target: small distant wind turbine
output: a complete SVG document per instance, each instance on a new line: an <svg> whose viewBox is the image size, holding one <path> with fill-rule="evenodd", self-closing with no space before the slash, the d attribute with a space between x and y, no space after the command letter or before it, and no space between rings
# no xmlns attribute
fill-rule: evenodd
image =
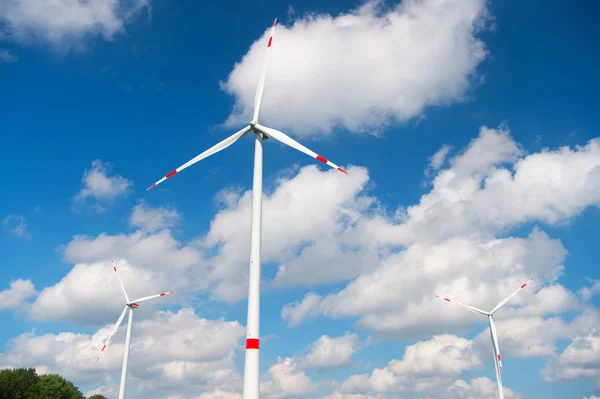
<svg viewBox="0 0 600 399"><path fill-rule="evenodd" d="M125 298L126 302L125 306L117 322L102 348L101 352L104 352L112 337L116 332L123 320L127 311L129 310L125 347L119 392L118 399L123 399L125 390L126 378L129 352L133 314L133 310L139 307L139 303L142 302L159 297L165 296L174 293L172 292L164 292L159 294L143 297L130 301L113 260L112 262L113 268L119 280L121 290ZM96 362L101 358L98 355Z"/></svg>
<svg viewBox="0 0 600 399"><path fill-rule="evenodd" d="M246 351L244 375L243 399L259 399L259 325L260 306L261 228L262 198L263 140L272 138L309 156L314 158L343 173L348 174L344 169L312 151L282 132L259 124L258 120L267 70L268 58L272 43L277 19L275 19L268 42L266 56L256 93L254 113L249 125L172 171L146 189L149 190L195 163L228 147L250 131L255 134L255 149L252 196L251 239L247 328Z"/></svg>
<svg viewBox="0 0 600 399"><path fill-rule="evenodd" d="M534 279L533 277L523 284L516 290L496 305L490 313L479 309L444 297L444 298L436 294L436 297L448 302L452 302L472 312L482 314L488 317L494 357L494 363L497 381L499 398L504 399L504 398L501 374L503 371L500 352L499 349L497 334L495 324L493 320L493 314L509 301L509 300L521 290L526 287L526 285Z"/></svg>

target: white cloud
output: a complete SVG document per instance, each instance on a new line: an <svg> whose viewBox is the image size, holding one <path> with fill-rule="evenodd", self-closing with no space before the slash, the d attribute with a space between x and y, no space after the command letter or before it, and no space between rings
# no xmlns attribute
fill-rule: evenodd
<svg viewBox="0 0 600 399"><path fill-rule="evenodd" d="M306 294L304 301L289 304L282 309L282 317L291 325L322 315L333 317L358 317L358 325L381 333L432 334L464 328L466 320L476 320L475 316L458 308L443 308L443 303L433 303L433 293L437 292L480 308L489 309L529 278L537 277L530 290L525 290L513 299L501 313L514 316L555 314L578 308L577 297L556 283L563 271L567 252L560 241L552 239L538 227L534 227L527 238L509 237L497 238L526 222L539 222L555 225L567 222L590 206L598 206L600 199L600 139L590 140L586 145L528 154L511 137L505 124L498 129L481 128L480 133L466 148L450 160L449 168L439 171L434 179L432 190L421 198L419 204L399 209L394 216L375 206L377 199L371 199L370 206L355 213L351 223L342 236L345 243L368 243L367 247L356 245L357 254L374 252L377 260L359 268L360 274L344 288L329 295Z"/></svg>
<svg viewBox="0 0 600 399"><path fill-rule="evenodd" d="M128 395L133 398L162 398L177 393L187 398L198 396L198 392L220 390L231 392L236 391L241 387L241 379L235 368L235 350L239 348L239 340L244 336L244 329L236 322L227 322L223 320L209 320L196 316L191 308L183 308L176 312L158 312L151 318L139 322L134 321L130 353L128 383ZM118 385L124 347L124 326L114 337L97 364L95 360L112 325L107 325L91 335L67 332L53 334L37 335L33 332L23 334L11 341L4 353L0 355L0 367L36 367L39 373L56 372L77 384L100 384L94 391L113 392Z"/></svg>
<svg viewBox="0 0 600 399"><path fill-rule="evenodd" d="M18 61L20 58L11 51L6 49L0 49L0 63L14 63Z"/></svg>
<svg viewBox="0 0 600 399"><path fill-rule="evenodd" d="M306 356L304 360L307 367L312 367L322 369L344 366L349 364L352 356L357 350L360 343L359 339L357 335L348 333L343 336L332 338L326 335L322 335L318 340L311 344L310 351Z"/></svg>
<svg viewBox="0 0 600 399"><path fill-rule="evenodd" d="M83 186L80 190L74 197L75 203L81 204L90 199L95 200L94 207L99 213L105 210L105 205L113 202L116 198L127 195L133 183L129 180L119 175L109 176L112 166L109 162L104 162L98 159L93 161L91 169L85 169L82 181Z"/></svg>
<svg viewBox="0 0 600 399"><path fill-rule="evenodd" d="M154 231L175 226L181 219L181 215L176 209L169 209L163 206L156 208L148 206L143 201L134 207L134 208L130 218L130 224L133 226L138 227L147 231Z"/></svg>
<svg viewBox="0 0 600 399"><path fill-rule="evenodd" d="M31 234L27 231L27 227L26 218L21 215L8 215L3 219L3 223L9 230L12 234L20 238L24 238L29 239L31 238Z"/></svg>
<svg viewBox="0 0 600 399"><path fill-rule="evenodd" d="M359 393L363 394L384 393L412 393L427 392L437 388L450 385L453 379L466 371L478 368L482 365L477 352L472 347L473 342L469 340L450 335L433 336L429 341L421 341L406 347L405 354L401 360L391 360L386 367L374 369L370 376L366 374L350 376L338 390L343 393Z"/></svg>
<svg viewBox="0 0 600 399"><path fill-rule="evenodd" d="M593 285L590 287L584 287L580 289L579 293L581 297L584 301L589 301L592 297L600 294L600 280L592 280Z"/></svg>
<svg viewBox="0 0 600 399"><path fill-rule="evenodd" d="M0 35L7 39L24 44L30 44L36 40L62 49L74 46L81 47L83 39L87 37L101 36L107 40L112 40L116 34L122 32L126 24L137 18L144 9L150 10L150 0L90 0L86 1L74 0L57 0L50 2L43 0L6 0L0 6L0 20L2 27Z"/></svg>
<svg viewBox="0 0 600 399"><path fill-rule="evenodd" d="M290 27L278 24L269 61L269 67L261 111L261 120L279 129L290 130L298 134L328 133L338 126L354 131L368 131L372 133L391 123L406 121L422 114L426 106L443 105L463 100L477 77L476 67L485 59L487 53L484 43L475 36L483 27L488 14L484 0L434 1L405 0L387 9L380 1L368 1L359 8L337 16L311 14L295 20ZM268 31L252 44L247 54L235 65L226 82L222 84L223 89L235 97L235 106L227 122L231 124L248 123L251 119L256 87L263 63L268 35Z"/></svg>
<svg viewBox="0 0 600 399"><path fill-rule="evenodd" d="M464 380L460 379L456 380L452 385L439 394L436 393L427 395L422 399L475 399L496 399L498 396L498 392L496 382L484 377L479 377L471 379L470 384ZM522 397L507 387L503 387L504 397L508 399L517 399Z"/></svg>
<svg viewBox="0 0 600 399"><path fill-rule="evenodd" d="M272 365L269 369L265 378L262 379L260 386L261 393L268 398L276 399L283 398L301 396L314 392L318 389L318 385L312 382L305 372L299 369L298 361L294 358L283 358L279 357L276 364Z"/></svg>
<svg viewBox="0 0 600 399"><path fill-rule="evenodd" d="M43 289L29 310L29 316L36 320L59 320L68 321L90 325L97 325L116 321L125 304L125 299L121 292L118 280L112 268L110 261L87 264L76 264L70 272L59 282ZM156 294L166 291L176 291L184 284L178 282L177 278L169 277L168 272L160 273L138 267L133 267L122 261L117 261L116 264L130 300L144 296ZM173 295L142 303L136 313L140 315L149 315L156 305L177 301L177 295Z"/></svg>
<svg viewBox="0 0 600 399"><path fill-rule="evenodd" d="M452 149L452 146L448 145L443 145L436 153L429 158L429 162L428 167L426 170L426 174L428 175L439 170L443 165L447 158L447 157Z"/></svg>
<svg viewBox="0 0 600 399"><path fill-rule="evenodd" d="M10 282L10 288L0 291L0 310L16 310L24 307L26 300L36 295L36 291L33 283L29 280L18 279Z"/></svg>
<svg viewBox="0 0 600 399"><path fill-rule="evenodd" d="M598 323L596 323L589 333L576 336L561 354L555 359L549 362L542 371L543 378L549 382L567 382L582 379L596 379L598 387L600 387L600 332L597 328Z"/></svg>

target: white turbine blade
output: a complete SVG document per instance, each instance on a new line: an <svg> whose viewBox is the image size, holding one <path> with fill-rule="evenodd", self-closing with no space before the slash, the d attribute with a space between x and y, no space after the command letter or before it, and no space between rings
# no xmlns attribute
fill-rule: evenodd
<svg viewBox="0 0 600 399"><path fill-rule="evenodd" d="M268 64L268 60L273 38L274 32L276 26L277 18L275 18L274 22L271 29L271 32L268 43L264 62L262 71L258 85L255 97L255 104L253 117L253 121L257 123L260 110L266 77L267 68Z"/></svg>
<svg viewBox="0 0 600 399"><path fill-rule="evenodd" d="M484 311L474 307L460 303L460 302L453 300L448 299L450 298L442 297L436 294L435 296L438 298L442 299L445 301L454 303L472 312L481 314L488 315L488 313Z"/></svg>
<svg viewBox="0 0 600 399"><path fill-rule="evenodd" d="M496 346L492 345L492 349L494 362L495 373L497 382L497 387L498 391L499 399L504 399L502 380L502 377L498 366L498 362L496 360L496 352L495 347ZM492 342L493 344L493 339Z"/></svg>
<svg viewBox="0 0 600 399"><path fill-rule="evenodd" d="M495 360L497 363L501 374L503 372L503 368L501 358L498 341L496 329L495 324L492 317L490 316L489 318L492 341L494 348L496 357Z"/></svg>
<svg viewBox="0 0 600 399"><path fill-rule="evenodd" d="M527 282L523 284L516 290L503 300L499 303L496 306L490 313L493 314L505 304L514 296L521 290L526 287L528 283L532 281L535 278L531 277Z"/></svg>
<svg viewBox="0 0 600 399"><path fill-rule="evenodd" d="M139 298L131 302L131 304L136 304L140 302L142 302L155 298L164 296L175 293L173 292L164 292L159 294L143 297Z"/></svg>
<svg viewBox="0 0 600 399"><path fill-rule="evenodd" d="M349 173L337 165L307 148L290 137L282 132L274 129L263 126L259 124L255 124L255 128L266 135L275 139L280 142L289 146L326 164L331 167L340 171L346 174Z"/></svg>
<svg viewBox="0 0 600 399"><path fill-rule="evenodd" d="M114 260L111 260L112 263L114 271L116 274L118 278L122 292L123 293L127 303L128 301L129 303L129 299L124 286L121 279L114 262Z"/></svg>
<svg viewBox="0 0 600 399"><path fill-rule="evenodd" d="M247 126L205 151L191 160L172 171L152 185L147 188L146 191L151 189L155 187L167 179L197 162L224 149L228 147L239 139L252 129L250 126Z"/></svg>
<svg viewBox="0 0 600 399"><path fill-rule="evenodd" d="M128 306L125 306L120 316L113 329L102 348L101 352L104 352L111 339L116 332L118 328L122 322L128 309ZM96 360L97 363L100 357L100 356L98 356Z"/></svg>

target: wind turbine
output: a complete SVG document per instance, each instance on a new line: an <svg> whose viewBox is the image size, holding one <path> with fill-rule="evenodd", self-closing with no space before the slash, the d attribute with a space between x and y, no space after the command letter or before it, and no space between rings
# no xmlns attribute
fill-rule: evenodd
<svg viewBox="0 0 600 399"><path fill-rule="evenodd" d="M504 399L502 380L501 374L503 371L500 352L499 349L497 334L495 324L493 318L493 314L505 304L522 289L526 287L528 283L535 279L532 277L525 283L496 305L490 313L479 309L444 297L444 298L436 294L436 297L448 302L452 302L472 312L482 314L488 317L490 331L493 350L495 371L496 375L499 398Z"/></svg>
<svg viewBox="0 0 600 399"><path fill-rule="evenodd" d="M265 81L269 54L272 44L277 18L273 24L268 42L266 55L256 93L253 118L247 126L207 150L171 172L146 189L149 190L195 163L226 148L238 140L247 133L252 132L255 136L255 147L252 198L251 235L247 329L243 395L243 399L259 399L259 326L260 304L261 230L263 151L262 143L264 139L272 138L312 157L346 174L344 169L312 151L282 132L259 124L258 121Z"/></svg>
<svg viewBox="0 0 600 399"><path fill-rule="evenodd" d="M164 292L159 294L143 297L130 301L113 260L112 262L113 268L119 280L121 290L126 300L125 306L113 329L102 348L101 352L104 352L112 337L116 332L123 320L127 311L129 310L127 329L125 344L125 349L123 361L120 386L118 399L123 399L124 397L127 369L129 352L133 314L133 310L138 308L140 303L151 299L168 295L174 292ZM96 362L101 358L98 355Z"/></svg>

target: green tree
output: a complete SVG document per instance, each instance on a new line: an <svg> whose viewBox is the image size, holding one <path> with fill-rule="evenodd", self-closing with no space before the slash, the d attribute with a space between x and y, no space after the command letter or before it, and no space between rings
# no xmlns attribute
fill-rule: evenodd
<svg viewBox="0 0 600 399"><path fill-rule="evenodd" d="M108 399L103 395L99 394L95 394L91 396L87 399Z"/></svg>
<svg viewBox="0 0 600 399"><path fill-rule="evenodd" d="M35 368L19 368L17 369L10 369L0 370L0 399L28 399L33 398L36 394L37 385L39 378L36 372Z"/></svg>
<svg viewBox="0 0 600 399"><path fill-rule="evenodd" d="M85 399L85 398L78 388L64 378L56 374L40 375L37 385L37 390L36 395L30 399Z"/></svg>

